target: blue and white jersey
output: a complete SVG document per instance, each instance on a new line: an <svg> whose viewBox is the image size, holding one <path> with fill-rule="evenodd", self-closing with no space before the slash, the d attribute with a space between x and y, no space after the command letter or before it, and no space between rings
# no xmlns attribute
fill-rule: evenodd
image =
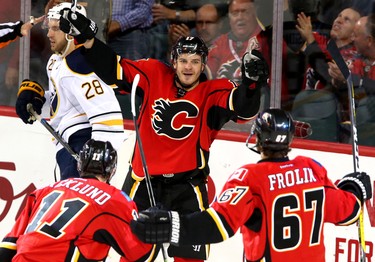
<svg viewBox="0 0 375 262"><path fill-rule="evenodd" d="M68 142L71 135L80 130L91 127L92 131L91 139L105 141L110 141L114 148L118 150L126 138L124 133L123 120L120 106L117 100L112 87L106 84L94 73L85 60L78 48L65 57L54 54L51 56L46 67L49 80L49 86L45 96L50 107L50 125ZM61 144L56 141L57 151L63 148Z"/></svg>

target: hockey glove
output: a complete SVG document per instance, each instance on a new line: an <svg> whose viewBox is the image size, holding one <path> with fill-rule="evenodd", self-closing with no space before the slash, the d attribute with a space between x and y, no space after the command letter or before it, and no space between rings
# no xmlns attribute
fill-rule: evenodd
<svg viewBox="0 0 375 262"><path fill-rule="evenodd" d="M370 177L364 172L355 172L357 173L352 173L344 176L342 179L337 182L337 187L343 190L348 191L356 195L356 197L361 201L362 205L364 201L370 199L372 196L372 190Z"/></svg>
<svg viewBox="0 0 375 262"><path fill-rule="evenodd" d="M141 241L145 243L158 244L170 242L171 244L178 245L179 241L180 229L180 221L179 214L174 211L169 211L163 210L157 207L152 207L140 212L137 220L131 220L131 230Z"/></svg>
<svg viewBox="0 0 375 262"><path fill-rule="evenodd" d="M36 119L29 113L28 108L28 104L31 104L34 110L37 114L41 114L43 105L46 100L44 96L44 90L39 83L26 79L22 81L22 82L17 95L16 107L16 111L17 115L21 118L24 123L28 124L32 124Z"/></svg>
<svg viewBox="0 0 375 262"><path fill-rule="evenodd" d="M77 43L81 44L90 39L94 38L98 30L98 26L94 21L87 18L83 15L78 12L73 13L70 9L66 8L60 11L61 16L60 19L60 29L64 32L74 37Z"/></svg>
<svg viewBox="0 0 375 262"><path fill-rule="evenodd" d="M269 72L268 65L263 56L258 50L252 50L251 53L247 52L246 52L242 58L241 70L242 76L242 81L245 85L249 86L255 82L267 82L267 80L269 76Z"/></svg>

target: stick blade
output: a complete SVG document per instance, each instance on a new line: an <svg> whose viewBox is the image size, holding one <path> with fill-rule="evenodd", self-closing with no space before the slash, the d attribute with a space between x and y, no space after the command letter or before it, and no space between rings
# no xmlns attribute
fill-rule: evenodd
<svg viewBox="0 0 375 262"><path fill-rule="evenodd" d="M131 94L131 110L132 114L135 118L136 115L135 104L135 96L137 87L140 79L140 75L138 74L136 74L133 81L132 85Z"/></svg>

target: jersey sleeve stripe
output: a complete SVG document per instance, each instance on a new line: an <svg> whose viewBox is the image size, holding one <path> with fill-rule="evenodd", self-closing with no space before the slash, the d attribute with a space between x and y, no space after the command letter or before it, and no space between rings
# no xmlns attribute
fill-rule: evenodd
<svg viewBox="0 0 375 262"><path fill-rule="evenodd" d="M0 242L0 248L4 248L10 250L17 250L17 248L16 243L8 242Z"/></svg>
<svg viewBox="0 0 375 262"><path fill-rule="evenodd" d="M213 208L209 208L205 211L211 216L215 223L224 241L225 240L229 238L229 235L224 226L219 216Z"/></svg>

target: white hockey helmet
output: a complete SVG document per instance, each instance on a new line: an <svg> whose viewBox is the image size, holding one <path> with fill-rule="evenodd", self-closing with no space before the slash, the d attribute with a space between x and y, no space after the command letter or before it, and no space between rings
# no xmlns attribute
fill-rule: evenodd
<svg viewBox="0 0 375 262"><path fill-rule="evenodd" d="M63 2L59 4L54 6L50 9L49 10L46 18L49 19L55 19L59 20L61 16L60 11L64 9L71 9L72 5L72 3L68 2ZM76 9L76 11L85 16L86 18L87 16L86 9L81 5L77 4Z"/></svg>

